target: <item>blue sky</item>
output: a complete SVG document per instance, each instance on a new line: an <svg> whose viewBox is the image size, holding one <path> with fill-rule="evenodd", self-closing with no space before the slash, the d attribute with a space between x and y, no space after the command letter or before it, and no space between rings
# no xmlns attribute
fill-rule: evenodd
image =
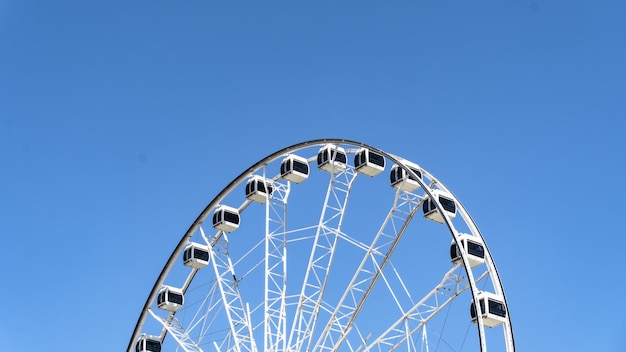
<svg viewBox="0 0 626 352"><path fill-rule="evenodd" d="M626 3L619 1L463 1L219 2L109 1L105 2L0 0L0 234L0 275L4 317L0 326L0 349L7 351L52 349L106 351L123 350L149 290L176 243L202 209L227 183L257 160L281 148L305 140L329 137L357 140L418 162L452 189L472 215L489 244L506 291L519 351L622 351L626 345L621 260L626 243L622 226L625 168L624 115L626 111Z"/></svg>

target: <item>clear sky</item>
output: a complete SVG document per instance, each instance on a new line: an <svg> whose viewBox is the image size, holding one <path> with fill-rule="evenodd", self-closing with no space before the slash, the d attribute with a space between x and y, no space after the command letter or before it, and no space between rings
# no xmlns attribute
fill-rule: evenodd
<svg viewBox="0 0 626 352"><path fill-rule="evenodd" d="M623 263L626 233L620 223L624 214L626 78L626 1L194 1L70 1L0 0L0 291L3 316L0 326L1 351L84 350L100 352L123 351L153 282L179 239L207 203L231 180L256 161L281 148L305 140L329 137L357 140L418 162L452 189L475 219L490 247L506 290L518 351L623 351L626 347Z"/></svg>

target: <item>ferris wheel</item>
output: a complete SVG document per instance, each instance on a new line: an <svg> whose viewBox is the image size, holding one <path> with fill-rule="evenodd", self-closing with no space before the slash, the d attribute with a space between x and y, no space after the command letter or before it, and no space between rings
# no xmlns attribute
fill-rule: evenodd
<svg viewBox="0 0 626 352"><path fill-rule="evenodd" d="M129 341L127 352L196 351L243 352L428 351L515 351L513 333L503 286L484 238L463 205L445 185L417 163L359 142L341 139L319 139L292 145L263 158L235 178L208 204L178 242L149 293Z"/></svg>

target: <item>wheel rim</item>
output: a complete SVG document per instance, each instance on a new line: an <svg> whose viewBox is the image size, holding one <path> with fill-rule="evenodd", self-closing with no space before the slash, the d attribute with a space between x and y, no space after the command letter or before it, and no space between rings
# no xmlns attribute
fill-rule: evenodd
<svg viewBox="0 0 626 352"><path fill-rule="evenodd" d="M359 142L340 139L322 139L304 142L280 150L260 160L237 177L208 204L178 243L158 277L143 308L128 345L128 351L134 350L136 341L146 334L161 342L165 350L206 351L329 351L340 350L358 351L407 349L412 350L491 350L514 351L512 328L503 288L490 252L478 228L459 200L437 179L426 170L407 160ZM310 177L297 184L279 177L280 162L290 155L305 157L309 163ZM383 157L386 162L384 173L371 177L356 171L351 159L363 148ZM219 204L240 210L241 226L231 232L213 229L211 216ZM190 243L206 244L210 258L208 266L199 269L181 265L184 248ZM448 232L447 241L455 244L460 255L453 265L428 255L442 243L428 232ZM175 312L157 308L157 297L164 286L182 290L186 302ZM243 189L252 176L271 181L273 194L265 199L247 200ZM441 199L431 204L435 214L447 213L442 203L447 197L455 203L457 217L442 216L437 223L422 218L424 200ZM418 188L410 191L390 187L388 171L397 164ZM471 302L477 307L492 302L486 293L493 293L493 301L502 303L504 316L477 313L473 324L468 313ZM317 168L318 151L329 147L328 158L345 153L347 160L346 166L329 164L326 171ZM483 261L477 265L466 248L468 238L480 244L484 252ZM445 247L439 254L446 257Z"/></svg>

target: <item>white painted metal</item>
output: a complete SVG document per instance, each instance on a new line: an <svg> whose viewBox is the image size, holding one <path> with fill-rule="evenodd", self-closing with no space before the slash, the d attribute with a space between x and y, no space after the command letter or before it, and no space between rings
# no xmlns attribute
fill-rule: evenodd
<svg viewBox="0 0 626 352"><path fill-rule="evenodd" d="M290 351L299 351L303 349L310 351L312 342L311 335L317 321L317 317L325 291L329 273L335 251L338 237L344 217L344 210L349 197L350 189L357 175L356 171L350 166L340 167L336 171L332 165L333 170L326 196L325 203L319 222L306 273L290 336L288 345ZM326 149L332 148L327 145Z"/></svg>
<svg viewBox="0 0 626 352"><path fill-rule="evenodd" d="M399 189L396 194L394 202L384 222L364 256L346 290L338 302L329 320L316 345L320 350L337 351L343 342L347 334L351 329L359 312L377 281L381 273L406 229L415 212L421 204L422 199L412 194L406 193Z"/></svg>
<svg viewBox="0 0 626 352"><path fill-rule="evenodd" d="M420 178L413 171L417 164L359 142L335 139L306 141L278 151L259 161L236 178L211 201L181 239L158 277L142 310L129 343L128 352L133 352L136 340L147 330L157 329L165 351L170 345L185 351L287 352L348 351L353 352L407 350L436 350L440 332L427 331L447 315L447 311L459 304L469 313L468 297L478 306L478 298L485 285L504 304L507 314L495 324L493 320L485 321L480 313L476 318L474 343L480 351L492 350L514 352L515 348L508 306L496 267L482 235L462 204L438 179L419 166ZM415 179L410 188L385 186L396 194L381 224L364 234L349 234L347 219L370 217L370 213L349 214L350 194L358 174L353 166L329 164L322 174L330 180L321 207L310 204L310 210L319 212L318 224L288 226L299 218L290 212L289 196L320 175L293 175L268 177L267 172L278 172L281 161L295 155L303 155L297 160L315 163L318 151L329 147L344 151L348 160L359 150L366 148L383 156L390 163ZM424 200L440 192L448 195L456 204L456 217L450 216L435 201L441 225L430 222L429 232L436 227L446 230L460 249L461 256L443 276L441 282L419 299L414 299L415 273L433 270L429 265L412 268L410 261L394 262L395 256L405 251L406 231L422 216L413 216ZM208 237L202 224L217 206L228 203L240 214L242 226L222 228ZM179 288L185 295L185 305L178 311L156 310L156 294L167 283ZM209 265L183 266L180 259L183 249L193 239L205 242L210 254ZM237 206L237 191L254 175L273 182L273 194L246 198L243 191ZM250 204L264 209L264 231L249 230L247 220ZM371 301L387 296L386 315L398 317L392 320L372 321ZM461 242L469 237L484 244L484 262L468 254ZM298 245L309 249L307 258L293 251ZM469 327L473 326L468 313L458 318ZM334 279L346 276L346 280L339 292ZM379 170L369 170L367 179L374 178ZM501 330L504 336L497 338L491 330ZM410 238L432 235L412 232ZM448 257L448 248L441 250L441 257ZM248 241L247 249L234 245ZM434 250L416 247L416 253ZM302 270L291 266L302 262ZM372 189L372 196L382 191ZM187 295L198 298L190 302ZM344 252L346 246L354 250Z"/></svg>
<svg viewBox="0 0 626 352"><path fill-rule="evenodd" d="M433 317L449 304L450 304L455 297L470 287L466 277L459 273L459 266L453 266L444 276L441 282L408 311L404 314L380 336L376 338L362 350L365 352L375 350L394 351L406 341L412 335L426 324Z"/></svg>
<svg viewBox="0 0 626 352"><path fill-rule="evenodd" d="M222 233L215 243L210 247L210 258L219 286L224 306L230 327L232 336L234 341L235 351L240 352L251 352L255 351L253 339L250 333L250 326L249 315L238 290L237 277L233 265L232 260L228 254L228 247L229 243L227 233Z"/></svg>
<svg viewBox="0 0 626 352"><path fill-rule="evenodd" d="M202 350L192 338L185 332L183 328L178 321L174 318L166 320L149 310L150 315L156 320L163 325L163 326L170 334L176 341L180 347L186 352L202 352Z"/></svg>
<svg viewBox="0 0 626 352"><path fill-rule="evenodd" d="M272 199L266 205L265 268L265 290L264 309L265 315L264 320L265 324L264 345L264 351L285 351L287 342L286 299L287 257L286 244L286 209L287 201L290 190L290 183L281 183L277 181Z"/></svg>

